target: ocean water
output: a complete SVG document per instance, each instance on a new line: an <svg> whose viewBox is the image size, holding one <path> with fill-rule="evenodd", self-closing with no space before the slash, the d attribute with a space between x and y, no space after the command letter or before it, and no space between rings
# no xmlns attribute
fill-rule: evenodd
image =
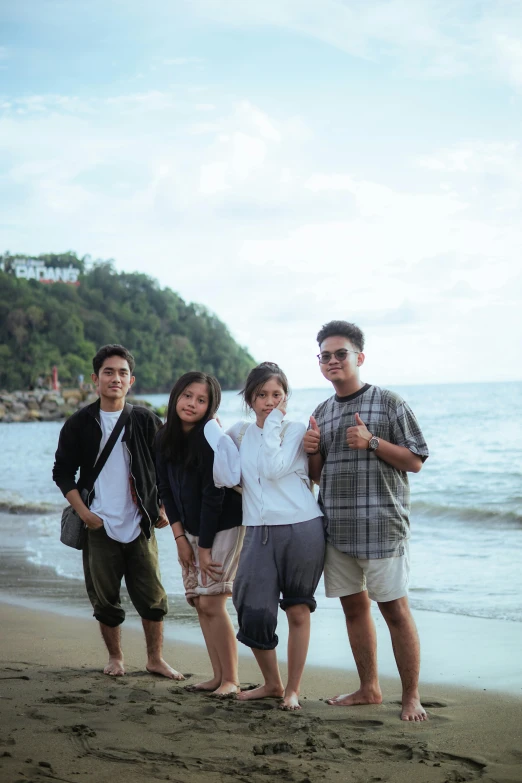
<svg viewBox="0 0 522 783"><path fill-rule="evenodd" d="M522 382L428 386L394 387L411 405L424 432L431 454L420 473L409 476L412 490L412 567L410 597L413 608L430 611L522 622L522 570L520 566L522 547ZM52 567L63 579L82 580L81 555L59 543L59 519L64 500L50 477L61 423L0 424L0 511L12 511L23 515L26 557L32 564ZM184 594L170 529L158 531L162 575L167 592L173 597ZM289 402L288 417L306 422L315 406L327 396L327 389L295 390ZM225 391L219 416L225 428L244 416L237 393ZM325 598L322 584L317 593L319 607L331 608L334 602ZM168 395L150 395L145 398L157 405L167 403Z"/></svg>

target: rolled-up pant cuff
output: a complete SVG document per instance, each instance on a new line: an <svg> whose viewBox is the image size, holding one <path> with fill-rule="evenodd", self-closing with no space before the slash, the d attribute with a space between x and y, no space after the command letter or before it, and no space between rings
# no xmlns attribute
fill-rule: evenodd
<svg viewBox="0 0 522 783"><path fill-rule="evenodd" d="M265 650L271 650L276 648L278 644L278 636L274 634L274 639L268 643L264 643L248 637L240 630L239 630L236 636L237 640L249 647L254 649Z"/></svg>
<svg viewBox="0 0 522 783"><path fill-rule="evenodd" d="M155 622L162 622L167 612L159 609L155 610L145 611L139 612L141 619L143 619Z"/></svg>
<svg viewBox="0 0 522 783"><path fill-rule="evenodd" d="M315 611L317 606L317 601L313 598L282 598L279 603L281 609L285 610L289 607L299 605L305 605L309 608L311 613Z"/></svg>
<svg viewBox="0 0 522 783"><path fill-rule="evenodd" d="M94 617L101 623L109 627L117 627L123 623L125 619L125 614L121 618L109 617L98 612L94 612ZM152 610L148 612L139 613L141 618L153 622L163 622L166 613L162 610Z"/></svg>
<svg viewBox="0 0 522 783"><path fill-rule="evenodd" d="M125 616L118 618L110 617L94 611L93 615L97 621L109 627L114 628L120 626L124 622Z"/></svg>

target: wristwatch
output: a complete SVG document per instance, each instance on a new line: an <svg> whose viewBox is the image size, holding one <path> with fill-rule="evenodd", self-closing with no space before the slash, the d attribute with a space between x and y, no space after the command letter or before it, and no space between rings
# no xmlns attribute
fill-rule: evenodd
<svg viewBox="0 0 522 783"><path fill-rule="evenodd" d="M372 435L368 443L368 450L373 451L375 451L378 447L380 442L378 437Z"/></svg>

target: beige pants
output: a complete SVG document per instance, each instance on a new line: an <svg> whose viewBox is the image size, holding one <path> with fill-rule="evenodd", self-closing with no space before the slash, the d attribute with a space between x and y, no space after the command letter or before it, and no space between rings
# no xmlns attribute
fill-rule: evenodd
<svg viewBox="0 0 522 783"><path fill-rule="evenodd" d="M193 606L193 599L198 596L207 595L232 594L233 581L236 574L245 531L244 526L240 526L221 531L216 534L211 551L212 560L221 564L223 570L219 581L214 581L207 573L205 586L202 582L202 576L199 561L198 537L186 532L186 536L194 552L195 560L195 566L187 569L182 567L182 575L186 598L189 604Z"/></svg>

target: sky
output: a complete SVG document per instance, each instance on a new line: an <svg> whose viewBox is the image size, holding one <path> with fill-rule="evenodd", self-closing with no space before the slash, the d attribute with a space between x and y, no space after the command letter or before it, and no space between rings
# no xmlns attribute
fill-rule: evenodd
<svg viewBox="0 0 522 783"><path fill-rule="evenodd" d="M522 3L516 0L176 0L4 0L0 5L0 252L35 254L70 250L113 261L117 270L146 272L184 297L214 311L256 359L279 362L295 388L321 386L315 337L322 324L335 318L357 322L367 336L363 380L389 385L522 379Z"/></svg>

